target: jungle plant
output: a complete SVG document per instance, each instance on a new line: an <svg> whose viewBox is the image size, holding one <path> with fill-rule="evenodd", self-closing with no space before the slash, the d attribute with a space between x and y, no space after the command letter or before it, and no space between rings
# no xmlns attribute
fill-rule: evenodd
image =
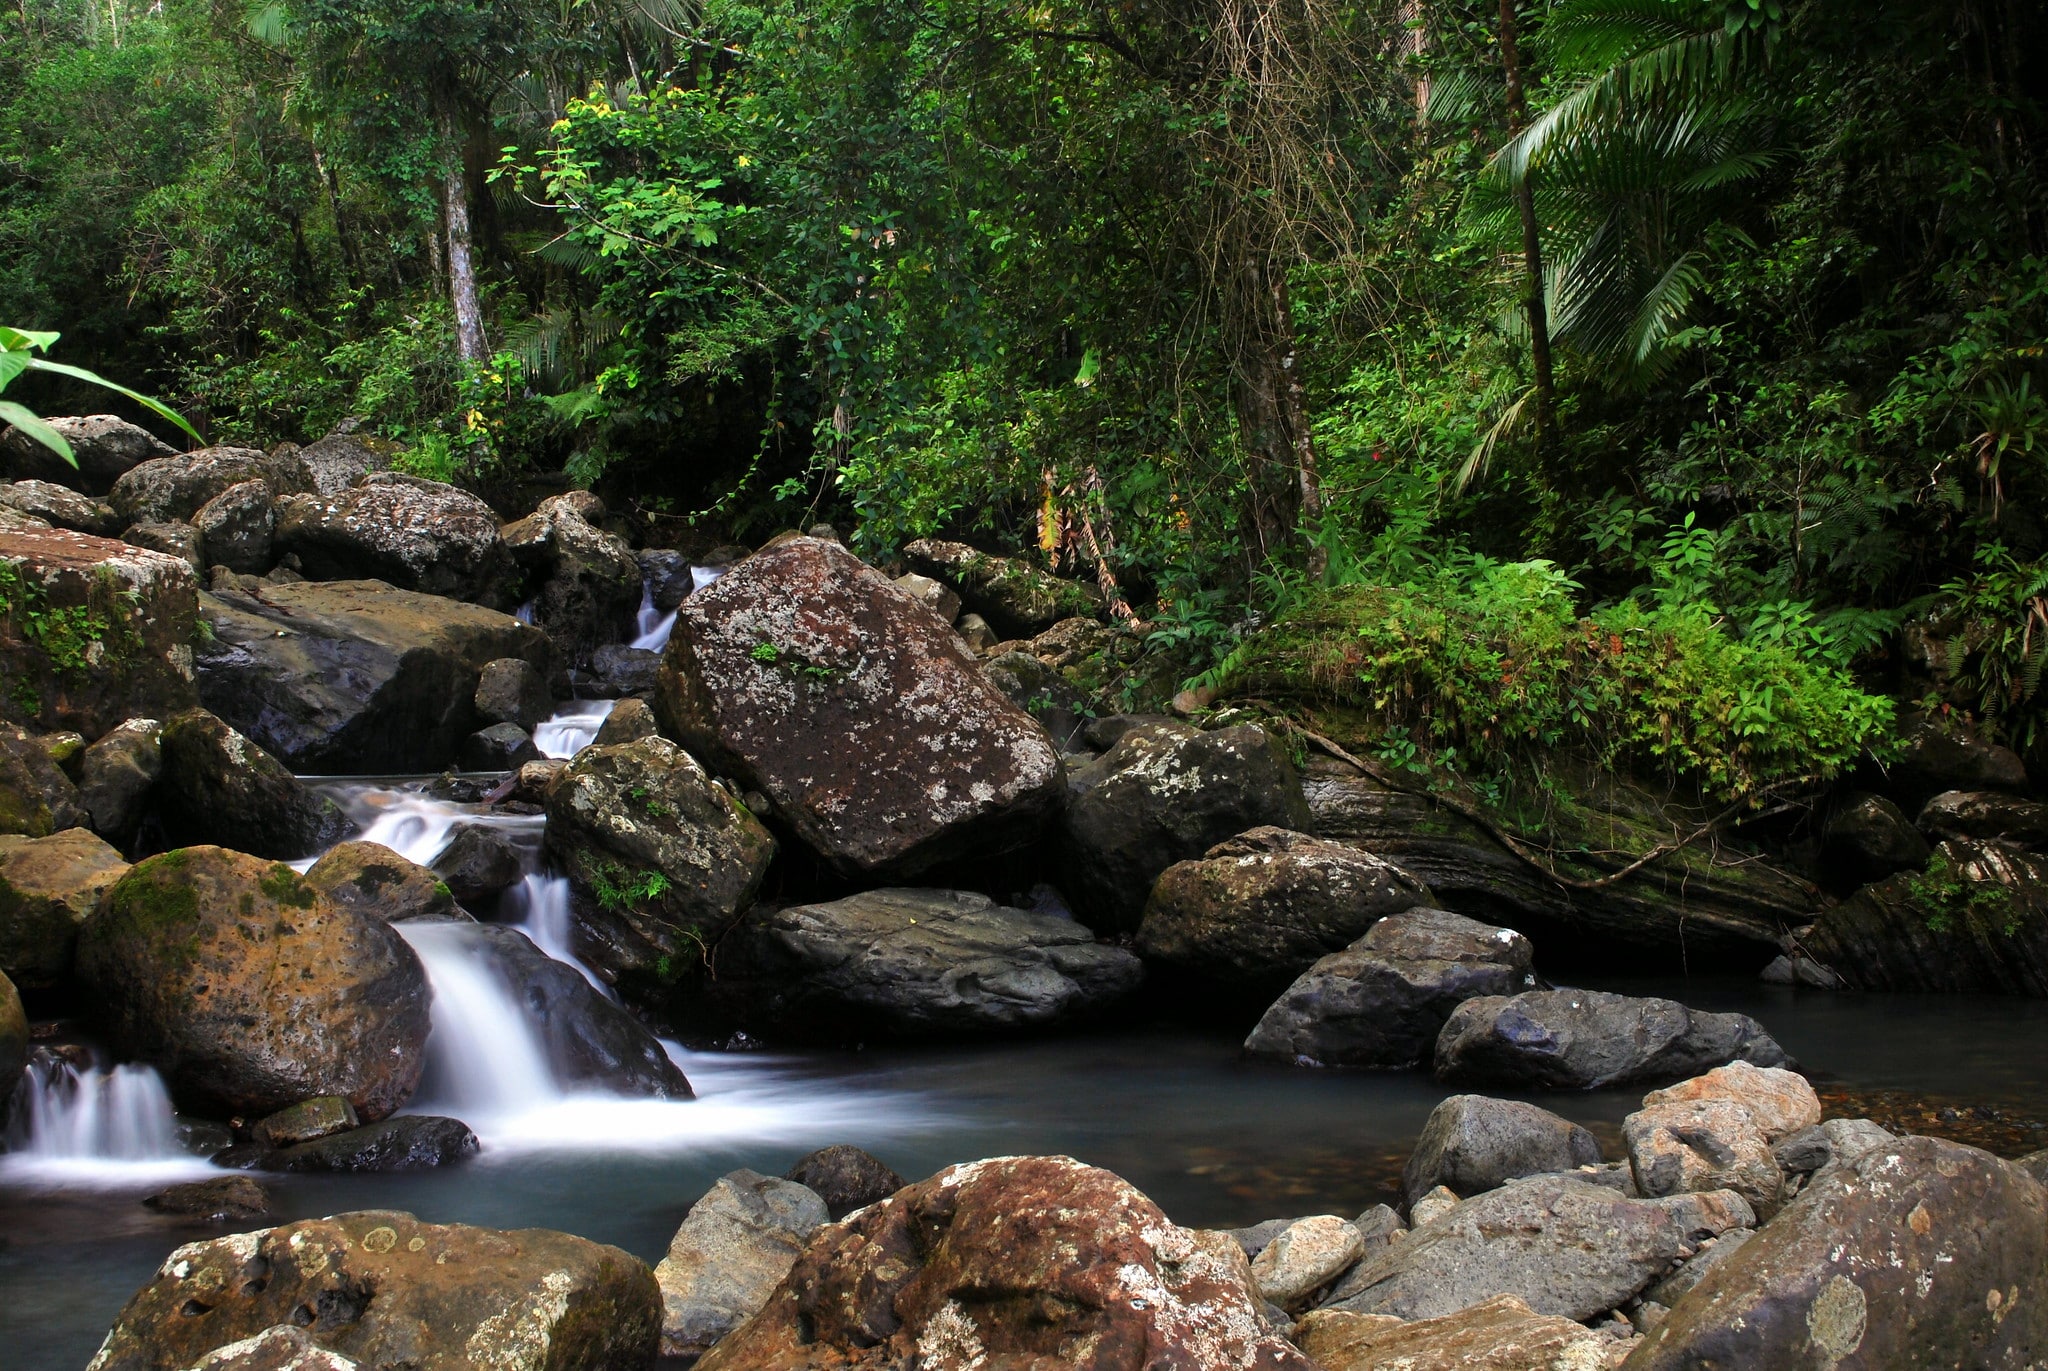
<svg viewBox="0 0 2048 1371"><path fill-rule="evenodd" d="M22 375L31 372L59 375L90 383L120 394L172 422L199 443L205 441L182 416L159 402L83 368L53 362L35 354L48 351L61 337L58 332L25 330L0 325L0 392ZM0 399L0 417L75 467L77 460L67 439L27 407L15 401Z"/></svg>

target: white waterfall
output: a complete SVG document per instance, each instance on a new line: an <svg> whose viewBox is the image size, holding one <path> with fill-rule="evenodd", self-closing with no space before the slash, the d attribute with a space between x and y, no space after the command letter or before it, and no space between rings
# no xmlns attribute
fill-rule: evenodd
<svg viewBox="0 0 2048 1371"><path fill-rule="evenodd" d="M643 598L636 617L636 635L629 645L637 649L660 651L665 648L676 621L677 611L672 609L665 614L655 606L652 580L643 581Z"/></svg>
<svg viewBox="0 0 2048 1371"><path fill-rule="evenodd" d="M437 1083L437 1104L475 1124L475 1117L524 1113L556 1103L564 1094L531 1021L463 924L412 922L393 926L419 954L433 992L432 1026L428 1044L428 1076Z"/></svg>
<svg viewBox="0 0 2048 1371"><path fill-rule="evenodd" d="M533 733L534 744L546 758L568 759L590 744L616 704L614 700L567 701L554 715L538 724Z"/></svg>
<svg viewBox="0 0 2048 1371"><path fill-rule="evenodd" d="M537 872L528 874L510 896L511 907L518 912L513 921L546 956L576 968L593 987L608 998L615 998L611 991L591 969L576 958L571 948L571 928L570 883L564 876Z"/></svg>
<svg viewBox="0 0 2048 1371"><path fill-rule="evenodd" d="M15 1178L121 1183L150 1181L206 1172L206 1164L182 1146L168 1090L155 1069L141 1064L81 1068L61 1059L45 1056L29 1065L18 1087L4 1154L0 1154L0 1173Z"/></svg>

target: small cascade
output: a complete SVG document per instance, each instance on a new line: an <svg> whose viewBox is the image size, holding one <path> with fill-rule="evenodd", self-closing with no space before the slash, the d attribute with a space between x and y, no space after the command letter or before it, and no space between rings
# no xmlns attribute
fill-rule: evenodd
<svg viewBox="0 0 2048 1371"><path fill-rule="evenodd" d="M616 704L612 699L566 702L554 715L538 724L533 733L534 743L544 756L557 759L568 759L590 744Z"/></svg>
<svg viewBox="0 0 2048 1371"><path fill-rule="evenodd" d="M528 600L517 607L514 612L514 617L521 622L530 625L534 623L535 609L535 604L534 600Z"/></svg>
<svg viewBox="0 0 2048 1371"><path fill-rule="evenodd" d="M393 926L419 954L432 988L432 1027L428 1045L428 1090L435 1104L470 1120L526 1113L558 1103L564 1095L529 1015L461 924L407 923Z"/></svg>
<svg viewBox="0 0 2048 1371"><path fill-rule="evenodd" d="M636 649L660 651L666 647L677 617L677 610L664 613L655 606L652 579L643 581L643 598L636 617L636 635L629 645Z"/></svg>
<svg viewBox="0 0 2048 1371"><path fill-rule="evenodd" d="M44 1174L65 1179L101 1179L114 1183L208 1170L205 1163L184 1148L167 1087L153 1067L137 1064L81 1067L50 1053L39 1053L26 1069L17 1091L0 1172Z"/></svg>
<svg viewBox="0 0 2048 1371"><path fill-rule="evenodd" d="M567 878L559 875L530 872L506 898L515 914L511 921L546 955L573 967L594 987L608 998L617 998L594 972L573 954L570 939L571 920L570 885Z"/></svg>
<svg viewBox="0 0 2048 1371"><path fill-rule="evenodd" d="M726 573L727 568L722 566L691 566L691 573L694 591L701 591L717 581Z"/></svg>

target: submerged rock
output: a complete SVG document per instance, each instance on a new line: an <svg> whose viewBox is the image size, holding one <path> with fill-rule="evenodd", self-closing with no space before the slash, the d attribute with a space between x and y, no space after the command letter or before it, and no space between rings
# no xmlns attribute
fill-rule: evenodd
<svg viewBox="0 0 2048 1371"><path fill-rule="evenodd" d="M365 1126L352 1128L263 1153L256 1165L266 1171L305 1173L380 1173L425 1170L462 1161L477 1153L481 1144L469 1127L457 1119L428 1115L403 1115Z"/></svg>
<svg viewBox="0 0 2048 1371"><path fill-rule="evenodd" d="M1619 1365L1627 1347L1570 1319L1538 1314L1522 1298L1504 1294L1441 1317L1413 1320L1335 1310L1314 1311L1303 1320L1296 1333L1296 1344L1325 1371L1531 1371L1602 1371Z"/></svg>
<svg viewBox="0 0 2048 1371"><path fill-rule="evenodd" d="M105 494L121 476L145 461L174 455L176 450L139 426L114 415L47 417L45 422L60 433L72 447L75 467L19 429L9 428L0 434L0 466L12 480L41 479L92 495Z"/></svg>
<svg viewBox="0 0 2048 1371"><path fill-rule="evenodd" d="M518 602L518 574L512 555L501 536L497 517L483 501L450 485L388 471L370 473L339 495L304 495L279 501L274 539L279 553L296 554L306 575L317 580L377 579L399 588L507 609Z"/></svg>
<svg viewBox="0 0 2048 1371"><path fill-rule="evenodd" d="M342 1094L365 1119L382 1119L410 1098L424 1064L429 998L425 975L413 950L386 925L328 900L285 866L212 846L177 850L139 863L116 883L81 931L77 964L112 1044L123 1057L147 1061L162 1071L180 1098L228 1114L267 1114L315 1095Z"/></svg>
<svg viewBox="0 0 2048 1371"><path fill-rule="evenodd" d="M722 1177L690 1210L655 1270L663 1299L662 1355L696 1358L761 1309L819 1228L830 1220L824 1200L803 1185L741 1169Z"/></svg>
<svg viewBox="0 0 2048 1371"><path fill-rule="evenodd" d="M1671 1000L1572 990L1555 990L1471 999L1458 1007L1446 1023L1436 1047L1436 1074L1445 1082L1541 1089L1586 1090L1673 1082L1736 1060L1763 1066L1786 1065L1790 1059L1757 1021L1743 1014L1698 1012Z"/></svg>
<svg viewBox="0 0 2048 1371"><path fill-rule="evenodd" d="M1063 1157L1014 1157L958 1165L819 1232L760 1313L725 1338L699 1363L700 1371L817 1371L859 1365L1072 1367L1090 1371L1141 1365L1257 1371L1312 1371L1313 1364L1265 1327L1246 1258L1226 1235L1180 1229L1141 1193L1113 1175Z"/></svg>
<svg viewBox="0 0 2048 1371"><path fill-rule="evenodd" d="M683 600L658 683L655 707L665 733L747 788L763 792L799 839L840 871L866 879L913 873L947 859L1025 845L1061 798L1063 773L1059 755L1042 728L989 682L954 634L838 544L796 537L747 559L709 587Z"/></svg>
<svg viewBox="0 0 2048 1371"><path fill-rule="evenodd" d="M344 1214L190 1244L178 1249L122 1310L89 1371L185 1371L216 1350L283 1326L299 1326L307 1340L375 1371L579 1371L646 1366L655 1355L660 1323L660 1295L648 1266L618 1249L544 1229L504 1230L423 1223L407 1213L387 1210Z"/></svg>
<svg viewBox="0 0 2048 1371"><path fill-rule="evenodd" d="M72 828L40 839L0 834L0 968L19 986L35 990L55 987L70 975L78 932L108 889L129 869L119 853L84 828Z"/></svg>
<svg viewBox="0 0 2048 1371"><path fill-rule="evenodd" d="M1157 878L1138 931L1135 948L1147 959L1235 986L1294 977L1326 955L1352 945L1385 917L1431 903L1432 892L1396 865L1358 850L1281 828L1259 827L1222 841L1197 859L1174 864Z"/></svg>
<svg viewBox="0 0 2048 1371"><path fill-rule="evenodd" d="M1589 1131L1531 1103L1460 1094L1444 1100L1432 1112L1404 1169L1401 1187L1411 1205L1437 1186L1446 1186L1458 1196L1467 1197L1498 1188L1510 1180L1526 1176L1573 1171L1602 1162L1600 1144Z"/></svg>
<svg viewBox="0 0 2048 1371"><path fill-rule="evenodd" d="M293 860L321 851L349 832L354 826L333 802L312 792L273 757L209 711L193 708L172 717L163 724L160 741L163 769L158 783L162 796L161 816L172 841L185 844L220 843L259 857Z"/></svg>
<svg viewBox="0 0 2048 1371"><path fill-rule="evenodd" d="M827 903L756 914L742 922L719 949L715 976L705 991L722 1017L753 1031L855 1042L877 1034L918 1035L1004 1031L1048 1026L1097 1014L1135 989L1144 977L1141 963L1129 952L1097 943L1086 927L1066 918L1000 906L977 892L883 888Z"/></svg>
<svg viewBox="0 0 2048 1371"><path fill-rule="evenodd" d="M832 1220L838 1221L856 1210L889 1197L909 1183L877 1157L854 1145L836 1144L805 1154L785 1173L785 1178L803 1185L817 1193L826 1204Z"/></svg>
<svg viewBox="0 0 2048 1371"><path fill-rule="evenodd" d="M1431 1059L1438 1036L1455 1007L1471 998L1514 993L1533 984L1533 947L1522 935L1440 910L1419 908L1388 916L1352 946L1316 961L1265 1013L1244 1044L1246 1052L1332 1066L1408 1067Z"/></svg>

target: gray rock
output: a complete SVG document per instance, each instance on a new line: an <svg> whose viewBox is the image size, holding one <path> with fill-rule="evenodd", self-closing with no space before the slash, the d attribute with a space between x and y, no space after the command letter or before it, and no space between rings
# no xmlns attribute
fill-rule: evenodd
<svg viewBox="0 0 2048 1371"><path fill-rule="evenodd" d="M446 883L456 901L466 906L479 905L519 882L524 874L521 850L516 842L501 829L482 825L466 825L456 830L448 845L433 861L431 870Z"/></svg>
<svg viewBox="0 0 2048 1371"><path fill-rule="evenodd" d="M1674 1272L1645 1293L1644 1300L1662 1305L1666 1313L1710 1272L1736 1252L1746 1242L1755 1236L1756 1230L1748 1228L1735 1228L1702 1242L1698 1253L1684 1262Z"/></svg>
<svg viewBox="0 0 2048 1371"><path fill-rule="evenodd" d="M1315 963L1268 1009L1245 1043L1246 1052L1320 1064L1403 1068L1430 1060L1443 1025L1458 1005L1473 997L1511 994L1533 985L1533 948L1523 935L1439 910L1417 908L1392 915L1373 926L1358 942Z"/></svg>
<svg viewBox="0 0 2048 1371"><path fill-rule="evenodd" d="M376 439L367 439L357 434L336 432L300 449L298 456L311 474L315 494L336 497L369 472L389 470L395 445Z"/></svg>
<svg viewBox="0 0 2048 1371"><path fill-rule="evenodd" d="M1403 1189L1411 1205L1426 1192L1441 1184L1465 1198L1494 1189L1512 1179L1599 1164L1602 1160L1599 1142L1585 1129L1530 1103L1459 1094L1446 1099L1434 1109L1403 1172Z"/></svg>
<svg viewBox="0 0 2048 1371"><path fill-rule="evenodd" d="M83 754L78 793L91 818L91 827L110 843L125 849L133 839L146 812L152 790L162 771L160 740L161 726L155 719L129 719L88 746Z"/></svg>
<svg viewBox="0 0 2048 1371"><path fill-rule="evenodd" d="M530 733L538 723L552 715L555 705L544 673L531 661L515 656L487 662L481 669L472 699L476 714L485 725L508 723Z"/></svg>
<svg viewBox="0 0 2048 1371"><path fill-rule="evenodd" d="M1830 968L1806 955L1779 955L1768 963L1759 974L1758 979L1766 983L1785 985L1804 985L1819 989L1841 989L1845 987L1844 979Z"/></svg>
<svg viewBox="0 0 2048 1371"><path fill-rule="evenodd" d="M0 434L0 467L13 480L36 479L55 483L89 494L104 494L128 471L147 460L174 455L175 450L141 427L113 415L47 417L45 422L59 432L72 447L76 467L17 429L9 428Z"/></svg>
<svg viewBox="0 0 2048 1371"><path fill-rule="evenodd" d="M959 595L939 581L916 573L908 573L896 578L895 585L950 626L959 618L962 603Z"/></svg>
<svg viewBox="0 0 2048 1371"><path fill-rule="evenodd" d="M663 1301L661 1352L669 1357L697 1357L762 1308L816 1231L831 1220L823 1199L803 1185L741 1169L722 1177L690 1210L655 1270Z"/></svg>
<svg viewBox="0 0 2048 1371"><path fill-rule="evenodd" d="M1948 791L1932 797L1922 809L1916 822L1920 830L1936 841L1961 838L2038 849L2048 845L2048 805L1993 791Z"/></svg>
<svg viewBox="0 0 2048 1371"><path fill-rule="evenodd" d="M2048 1185L2048 1148L2019 1158L2013 1163L2026 1170L2039 1181Z"/></svg>
<svg viewBox="0 0 2048 1371"><path fill-rule="evenodd" d="M271 1196L263 1185L246 1176L232 1176L174 1185L143 1199L142 1204L157 1211L182 1217L214 1222L245 1221L269 1217L272 1211Z"/></svg>
<svg viewBox="0 0 2048 1371"><path fill-rule="evenodd" d="M668 549L645 549L635 554L645 586L652 597L654 608L665 613L675 609L695 588L691 561L684 553Z"/></svg>
<svg viewBox="0 0 2048 1371"><path fill-rule="evenodd" d="M1242 1229L1226 1230L1228 1236L1238 1243L1248 1258L1255 1259L1272 1240L1298 1220L1285 1218L1266 1220Z"/></svg>
<svg viewBox="0 0 2048 1371"><path fill-rule="evenodd" d="M859 1147L839 1143L805 1154L786 1172L784 1178L808 1187L823 1199L834 1221L891 1196L909 1183L879 1159Z"/></svg>
<svg viewBox="0 0 2048 1371"><path fill-rule="evenodd" d="M652 709L642 700L629 698L619 701L600 727L593 741L593 745L606 746L634 742L659 735L659 729Z"/></svg>
<svg viewBox="0 0 2048 1371"><path fill-rule="evenodd" d="M361 1362L324 1348L309 1334L293 1324L281 1324L212 1350L189 1371L363 1371Z"/></svg>
<svg viewBox="0 0 2048 1371"><path fill-rule="evenodd" d="M655 651L614 643L598 645L590 654L592 670L609 689L620 695L630 695L653 690L658 679L661 655Z"/></svg>
<svg viewBox="0 0 2048 1371"><path fill-rule="evenodd" d="M1629 1358L1630 1371L1676 1371L1680 1368L1827 1366L1852 1371L1915 1367L2018 1367L2031 1364L2048 1344L2048 1302L2039 1298L2041 1272L2048 1263L2048 1191L2024 1170L1976 1149L1933 1138L1912 1137L1873 1149L1803 1192L1761 1231L1705 1274Z"/></svg>
<svg viewBox="0 0 2048 1371"><path fill-rule="evenodd" d="M1744 1015L1698 1012L1674 1001L1575 990L1553 990L1468 1000L1453 1012L1438 1040L1435 1057L1436 1075L1445 1082L1541 1089L1589 1090L1632 1085L1656 1085L1681 1080L1738 1059L1762 1066L1789 1065L1790 1058L1756 1021Z"/></svg>
<svg viewBox="0 0 2048 1371"><path fill-rule="evenodd" d="M333 802L309 790L275 758L206 709L193 709L166 720L160 736L163 767L159 781L160 811L166 831L177 844L212 843L261 857L294 860L320 852L350 832L353 826Z"/></svg>
<svg viewBox="0 0 2048 1371"><path fill-rule="evenodd" d="M24 480L0 487L0 508L11 509L27 517L39 519L52 526L101 537L114 537L120 532L121 520L110 505L55 483L36 480Z"/></svg>
<svg viewBox="0 0 2048 1371"><path fill-rule="evenodd" d="M1847 887L1883 879L1899 871L1922 869L1931 851L1926 839L1894 802L1882 796L1853 792L1840 797L1825 823L1820 856L1829 873Z"/></svg>
<svg viewBox="0 0 2048 1371"><path fill-rule="evenodd" d="M643 590L642 569L623 539L595 527L591 521L603 517L603 505L585 491L544 499L533 514L503 529L505 544L537 590L532 599L534 621L555 644L559 661L568 666L589 662L594 647L616 642L631 622Z"/></svg>
<svg viewBox="0 0 2048 1371"><path fill-rule="evenodd" d="M956 623L956 629L969 650L978 654L983 653L996 644L998 639L994 630L982 616L971 612L960 616Z"/></svg>
<svg viewBox="0 0 2048 1371"><path fill-rule="evenodd" d="M1536 1311L1584 1321L1626 1303L1696 1250L1699 1240L1733 1228L1753 1226L1754 1216L1740 1197L1726 1193L1640 1201L1565 1175L1521 1180L1466 1201L1365 1262L1347 1284L1353 1292L1325 1307L1414 1319L1444 1316L1503 1293L1521 1297Z"/></svg>
<svg viewBox="0 0 2048 1371"><path fill-rule="evenodd" d="M1257 725L1244 725L1207 733L1184 726L1133 729L1106 754L1073 776L1069 803L1057 829L1055 855L1061 866L1059 882L1082 918L1103 932L1136 930L1154 884L1169 866L1198 856L1225 839L1264 824L1301 832L1311 822L1296 774L1278 740Z"/></svg>
<svg viewBox="0 0 2048 1371"><path fill-rule="evenodd" d="M884 1034L919 1035L1041 1028L1099 1013L1137 988L1144 970L1132 953L1097 943L1087 928L1069 919L999 906L983 895L962 891L882 889L827 903L756 914L743 921L720 949L717 976L705 990L722 1015L749 1031L853 1042Z"/></svg>
<svg viewBox="0 0 2048 1371"><path fill-rule="evenodd" d="M1430 1189L1412 1201L1410 1208L1410 1221L1415 1229L1421 1229L1452 1212L1461 1202L1461 1197L1447 1186L1439 1185Z"/></svg>
<svg viewBox="0 0 2048 1371"><path fill-rule="evenodd" d="M1772 1149L1773 1158L1781 1170L1791 1176L1809 1176L1852 1163L1872 1149L1897 1141L1893 1134L1869 1119L1833 1119L1820 1122L1776 1141Z"/></svg>
<svg viewBox="0 0 2048 1371"><path fill-rule="evenodd" d="M226 489L195 512L190 523L200 534L208 562L242 574L261 575L272 565L273 497L269 484L261 479L241 482Z"/></svg>
<svg viewBox="0 0 2048 1371"><path fill-rule="evenodd" d="M388 471L368 474L359 484L336 495L299 495L278 501L274 545L279 554L296 555L305 574L316 580L378 579L394 587L506 609L517 603L517 570L493 512L482 500L452 486Z"/></svg>
<svg viewBox="0 0 2048 1371"><path fill-rule="evenodd" d="M311 473L293 455L274 459L254 449L215 447L180 455L155 458L133 467L113 484L107 500L128 527L141 523L189 523L200 509L233 486L252 480L264 481L274 497L312 489Z"/></svg>
<svg viewBox="0 0 2048 1371"><path fill-rule="evenodd" d="M498 723L477 731L464 740L457 753L457 767L465 771L512 771L529 762L541 760L542 754L527 731L512 723Z"/></svg>
<svg viewBox="0 0 2048 1371"><path fill-rule="evenodd" d="M476 1154L481 1144L473 1132L458 1119L427 1115L406 1115L263 1153L257 1164L261 1170L292 1173L378 1173L425 1170L462 1161Z"/></svg>
<svg viewBox="0 0 2048 1371"><path fill-rule="evenodd" d="M181 561L191 570L195 581L205 577L207 569L207 556L203 536L198 529L189 523L169 521L141 521L128 526L121 536L122 541L132 546L163 554Z"/></svg>

